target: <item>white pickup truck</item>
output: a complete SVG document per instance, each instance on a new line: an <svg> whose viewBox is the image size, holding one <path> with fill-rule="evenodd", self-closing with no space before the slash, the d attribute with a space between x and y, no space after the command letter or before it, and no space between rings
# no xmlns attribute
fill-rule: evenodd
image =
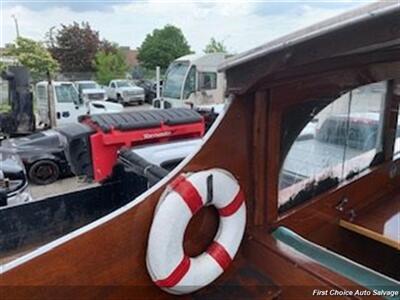
<svg viewBox="0 0 400 300"><path fill-rule="evenodd" d="M143 104L145 97L145 92L143 88L136 86L131 82L127 80L111 80L108 87L106 89L108 98L117 102L123 105L133 103Z"/></svg>
<svg viewBox="0 0 400 300"><path fill-rule="evenodd" d="M84 81L77 81L76 80L75 85L79 93L79 97L85 102L86 101L98 100L102 101L106 101L107 99L107 95L105 89L101 88L100 87L95 81L86 80Z"/></svg>
<svg viewBox="0 0 400 300"><path fill-rule="evenodd" d="M72 82L53 81L51 85L54 100L55 114L54 118L56 122L55 126L78 122L78 117L87 114L95 114L120 112L124 109L122 105L99 100L92 100L88 101L81 98L79 96L78 90ZM37 126L46 128L50 125L49 104L48 98L49 94L49 85L47 81L43 81L36 84L35 92L37 108Z"/></svg>

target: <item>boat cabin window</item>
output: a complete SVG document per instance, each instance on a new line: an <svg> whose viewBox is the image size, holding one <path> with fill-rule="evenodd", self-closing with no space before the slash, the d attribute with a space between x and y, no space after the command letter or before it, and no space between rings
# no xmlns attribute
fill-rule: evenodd
<svg viewBox="0 0 400 300"><path fill-rule="evenodd" d="M386 95L386 81L363 86L344 93L340 95L311 101L289 110L283 117L282 150L283 161L279 177L279 211L283 212L310 199L315 196L322 193L344 181L350 179L369 168L374 159L382 150L382 134L384 110L384 103Z"/></svg>
<svg viewBox="0 0 400 300"><path fill-rule="evenodd" d="M194 93L196 90L196 67L194 66L192 66L189 71L188 75L187 75L184 87L183 95L183 99L185 99L189 98L190 94Z"/></svg>
<svg viewBox="0 0 400 300"><path fill-rule="evenodd" d="M199 74L199 90L209 90L216 89L217 87L217 73L213 72L203 72Z"/></svg>

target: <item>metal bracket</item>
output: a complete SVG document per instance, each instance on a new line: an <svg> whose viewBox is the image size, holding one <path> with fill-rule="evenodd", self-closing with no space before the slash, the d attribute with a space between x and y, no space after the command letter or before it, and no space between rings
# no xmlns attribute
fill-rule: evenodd
<svg viewBox="0 0 400 300"><path fill-rule="evenodd" d="M348 201L349 201L347 197L343 197L335 207L336 210L340 212L344 212L345 208L346 204L347 206Z"/></svg>
<svg viewBox="0 0 400 300"><path fill-rule="evenodd" d="M207 178L207 200L206 204L208 204L212 202L213 200L213 176L211 173Z"/></svg>

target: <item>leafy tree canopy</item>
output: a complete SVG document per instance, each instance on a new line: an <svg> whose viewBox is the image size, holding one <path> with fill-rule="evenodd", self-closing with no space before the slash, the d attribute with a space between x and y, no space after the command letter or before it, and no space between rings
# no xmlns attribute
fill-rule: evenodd
<svg viewBox="0 0 400 300"><path fill-rule="evenodd" d="M55 38L51 37L50 40L50 50L54 58L58 60L61 66L61 70L64 72L88 72L93 71L93 60L96 54L100 49L101 43L98 32L93 30L87 22L83 22L80 24L75 22L71 25L61 25L61 29L57 31Z"/></svg>
<svg viewBox="0 0 400 300"><path fill-rule="evenodd" d="M109 41L105 39L103 39L100 43L98 52L99 51L103 51L108 54L108 53L112 53L117 54L115 53L119 52L119 47L117 43L114 43Z"/></svg>
<svg viewBox="0 0 400 300"><path fill-rule="evenodd" d="M5 63L0 61L0 72L1 72L6 69L6 64Z"/></svg>
<svg viewBox="0 0 400 300"><path fill-rule="evenodd" d="M211 38L209 43L208 43L203 51L205 52L203 53L226 53L228 52L226 47L222 41L218 41L214 38Z"/></svg>
<svg viewBox="0 0 400 300"><path fill-rule="evenodd" d="M120 51L112 52L107 52L102 50L102 51L97 52L94 59L93 66L96 70L96 78L98 82L102 85L106 85L113 79L125 77L127 70L128 69L123 56Z"/></svg>
<svg viewBox="0 0 400 300"><path fill-rule="evenodd" d="M152 33L147 35L139 49L138 59L145 68L154 69L158 66L165 70L174 59L192 53L189 45L185 37L180 29L172 25L167 25L161 29L155 29Z"/></svg>
<svg viewBox="0 0 400 300"><path fill-rule="evenodd" d="M16 58L21 64L28 68L30 72L33 79L36 80L43 79L46 75L47 71L53 73L57 71L59 67L58 61L54 60L49 51L45 47L42 43L26 38L22 37L18 37L13 45L6 50L5 55L12 56Z"/></svg>

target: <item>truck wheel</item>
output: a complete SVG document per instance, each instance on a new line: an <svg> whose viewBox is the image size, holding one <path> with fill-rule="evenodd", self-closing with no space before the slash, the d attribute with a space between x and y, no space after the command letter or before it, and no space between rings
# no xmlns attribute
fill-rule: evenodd
<svg viewBox="0 0 400 300"><path fill-rule="evenodd" d="M123 97L122 99L121 95L118 94L117 97L117 103L118 103L124 106Z"/></svg>
<svg viewBox="0 0 400 300"><path fill-rule="evenodd" d="M139 105L143 105L143 101L139 101Z"/></svg>
<svg viewBox="0 0 400 300"><path fill-rule="evenodd" d="M52 183L56 181L60 176L60 171L59 167L54 161L50 160L41 160L36 162L29 168L29 170L28 175L30 180L34 183L40 185L44 185Z"/></svg>

